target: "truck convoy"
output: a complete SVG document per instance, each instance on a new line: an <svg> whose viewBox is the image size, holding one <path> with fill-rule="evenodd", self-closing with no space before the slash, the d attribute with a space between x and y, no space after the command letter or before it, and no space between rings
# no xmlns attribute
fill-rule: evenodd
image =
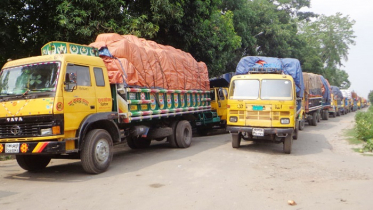
<svg viewBox="0 0 373 210"><path fill-rule="evenodd" d="M95 174L103 172L109 167L113 154L113 145L126 142L133 149L149 147L152 140L162 141L166 139L172 148L185 148L191 145L192 125L199 117L199 113L211 112L210 99L210 88L207 68L204 63L196 61L190 54L169 46L165 46L129 35L102 34L89 46L56 41L48 43L42 48L42 56L32 57L11 61L5 64L0 74L0 155L15 155L18 163L25 170L33 171L45 168L52 158L74 158L81 159L83 168L86 172Z"/></svg>
<svg viewBox="0 0 373 210"><path fill-rule="evenodd" d="M236 75L232 78L229 90L227 112L227 130L231 133L232 139L232 148L240 148L240 143L242 138L246 140L268 140L277 143L283 143L283 151L288 154L291 153L293 139L297 139L298 135L299 117L301 110L301 101L303 97L304 88L302 72L298 59L287 58L283 59L267 57L262 57L248 56L242 58L238 64L236 70Z"/></svg>

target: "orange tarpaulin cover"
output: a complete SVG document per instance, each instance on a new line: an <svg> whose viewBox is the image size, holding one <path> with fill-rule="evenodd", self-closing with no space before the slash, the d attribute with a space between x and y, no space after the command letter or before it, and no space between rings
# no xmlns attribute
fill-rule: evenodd
<svg viewBox="0 0 373 210"><path fill-rule="evenodd" d="M202 90L209 90L209 80L207 67L205 63L196 61L190 54L170 46L160 45L153 41L148 40L131 35L121 35L113 33L107 34L99 34L95 42L89 45L101 49L106 47L113 57L102 56L108 71L110 83L114 84L126 82L128 86L135 86L151 88L159 88L185 90L197 89Z"/></svg>

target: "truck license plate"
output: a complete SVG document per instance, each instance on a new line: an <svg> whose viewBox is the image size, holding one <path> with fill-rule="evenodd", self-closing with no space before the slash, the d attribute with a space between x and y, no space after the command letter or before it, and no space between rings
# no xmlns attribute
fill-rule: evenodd
<svg viewBox="0 0 373 210"><path fill-rule="evenodd" d="M253 111L263 111L263 106L258 106L254 105L253 107Z"/></svg>
<svg viewBox="0 0 373 210"><path fill-rule="evenodd" d="M253 136L264 136L264 129L260 128L253 128L252 133Z"/></svg>
<svg viewBox="0 0 373 210"><path fill-rule="evenodd" d="M5 146L5 153L19 153L19 144L21 143L6 143Z"/></svg>

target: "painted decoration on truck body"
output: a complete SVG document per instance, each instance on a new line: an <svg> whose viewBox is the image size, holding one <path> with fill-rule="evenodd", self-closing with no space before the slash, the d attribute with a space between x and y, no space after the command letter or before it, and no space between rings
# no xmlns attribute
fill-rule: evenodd
<svg viewBox="0 0 373 210"><path fill-rule="evenodd" d="M150 94L151 106L151 110L157 109L156 108L156 102L155 98L153 94Z"/></svg>
<svg viewBox="0 0 373 210"><path fill-rule="evenodd" d="M163 93L159 93L158 97L160 109L164 109L164 94Z"/></svg>
<svg viewBox="0 0 373 210"><path fill-rule="evenodd" d="M167 93L167 107L170 108L172 107L172 102L171 98L172 98L170 93Z"/></svg>
<svg viewBox="0 0 373 210"><path fill-rule="evenodd" d="M179 98L178 100L178 94L176 93L173 94L174 98L174 106L175 108L179 106L179 100L178 102Z"/></svg>
<svg viewBox="0 0 373 210"><path fill-rule="evenodd" d="M180 94L181 106L184 107L185 105L185 103L184 94Z"/></svg>

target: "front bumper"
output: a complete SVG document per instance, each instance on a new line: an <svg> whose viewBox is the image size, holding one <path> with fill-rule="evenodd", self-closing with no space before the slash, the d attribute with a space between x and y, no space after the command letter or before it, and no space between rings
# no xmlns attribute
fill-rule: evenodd
<svg viewBox="0 0 373 210"><path fill-rule="evenodd" d="M66 152L65 142L57 141L43 141L41 142L11 142L13 143L8 142L6 143L0 142L0 155L20 155L41 154L62 154ZM7 147L9 150L10 146L12 149L7 151Z"/></svg>
<svg viewBox="0 0 373 210"><path fill-rule="evenodd" d="M264 130L264 135L269 135L274 134L278 135L279 134L290 134L295 130L292 128L263 128ZM226 130L230 132L230 133L234 133L245 132L252 133L252 131L254 127L245 127L231 126L227 126Z"/></svg>

